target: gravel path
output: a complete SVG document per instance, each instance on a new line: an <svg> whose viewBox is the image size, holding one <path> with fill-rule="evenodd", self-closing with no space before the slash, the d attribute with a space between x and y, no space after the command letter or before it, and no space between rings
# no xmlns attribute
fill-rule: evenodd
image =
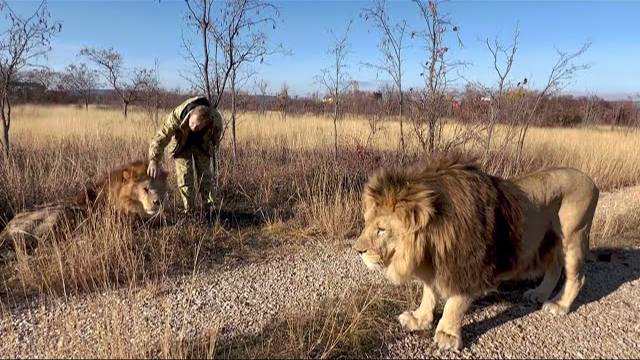
<svg viewBox="0 0 640 360"><path fill-rule="evenodd" d="M200 334L209 329L220 327L230 336L260 332L277 315L312 308L324 300L343 296L345 292L358 287L364 282L383 282L378 274L367 272L358 258L349 252L329 247L313 247L305 251L265 262L247 264L239 267L223 266L192 276L186 276L140 290L119 290L67 299L45 304L30 303L11 310L0 321L0 357L56 357L61 354L68 356L101 356L92 346L104 332L124 332L132 341L131 345L161 336L168 326L175 334L186 329L185 336ZM132 324L123 329L120 324Z"/></svg>
<svg viewBox="0 0 640 360"><path fill-rule="evenodd" d="M555 316L528 305L521 298L522 291L504 292L476 302L464 322L463 329L464 349L456 354L441 353L432 342L433 331L400 335L386 346L385 357L401 357L405 358L428 357L499 358L640 358L640 253L640 249L616 252L611 262L587 263L586 283L573 306L575 310L565 316Z"/></svg>
<svg viewBox="0 0 640 360"><path fill-rule="evenodd" d="M301 309L311 309L327 299L343 296L347 292L368 283L388 286L380 274L367 271L359 259L350 251L333 247L313 246L301 252L264 261L240 265L223 265L192 276L183 276L139 289L122 289L84 295L73 298L41 301L35 300L4 310L0 323L0 357L106 356L138 347L171 331L189 336L222 327L229 336L259 332L277 316ZM431 342L432 331L410 334L406 333L397 325L389 329L390 339L383 350L387 357L561 357L640 357L640 248L615 252L609 262L588 263L587 268L587 282L577 300L577 309L564 317L556 317L525 305L520 296L521 291L505 292L478 301L465 319L464 332L465 349L457 354L439 352ZM611 208L613 202L628 201L630 196L640 199L638 187L623 193L603 194L601 201L603 208ZM98 339L105 339L109 334L115 334L114 339L125 339L124 343L104 345Z"/></svg>

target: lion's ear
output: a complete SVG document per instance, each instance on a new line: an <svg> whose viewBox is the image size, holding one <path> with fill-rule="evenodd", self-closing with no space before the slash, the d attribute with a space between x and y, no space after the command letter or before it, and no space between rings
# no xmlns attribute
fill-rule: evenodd
<svg viewBox="0 0 640 360"><path fill-rule="evenodd" d="M129 181L132 177L133 175L131 171L127 169L123 169L121 175L124 182Z"/></svg>
<svg viewBox="0 0 640 360"><path fill-rule="evenodd" d="M397 204L394 211L397 212L400 217L407 227L416 231L419 229L424 228L432 219L436 213L435 204L435 192L425 189L407 189L407 191L399 195Z"/></svg>

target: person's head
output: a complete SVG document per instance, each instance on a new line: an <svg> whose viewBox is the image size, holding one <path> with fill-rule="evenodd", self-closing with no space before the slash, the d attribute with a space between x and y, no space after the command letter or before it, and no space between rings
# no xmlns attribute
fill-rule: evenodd
<svg viewBox="0 0 640 360"><path fill-rule="evenodd" d="M210 113L209 107L205 106L196 106L190 113L188 121L190 130L196 132L201 130L207 126L211 122Z"/></svg>

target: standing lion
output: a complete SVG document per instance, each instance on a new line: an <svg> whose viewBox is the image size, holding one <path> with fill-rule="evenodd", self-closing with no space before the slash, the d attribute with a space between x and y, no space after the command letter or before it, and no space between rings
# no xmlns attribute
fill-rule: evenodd
<svg viewBox="0 0 640 360"><path fill-rule="evenodd" d="M589 250L588 243L590 230L599 195L599 191L590 178L578 170L567 168L548 169L514 179L507 180L488 175L471 163L461 161L459 157L449 157L407 168L383 169L370 177L363 191L364 229L354 245L367 267L383 269L386 278L396 285L415 277L425 285L419 309L402 313L398 318L402 326L411 331L430 328L433 318L433 311L439 296L446 300L442 317L436 328L434 340L440 349L458 349L462 346L461 325L463 317L473 300L505 280L544 277L539 286L524 293L529 300L545 303L542 308L554 314L566 314L584 283L583 264ZM564 287L553 299L548 300L560 277L563 267L566 275Z"/></svg>

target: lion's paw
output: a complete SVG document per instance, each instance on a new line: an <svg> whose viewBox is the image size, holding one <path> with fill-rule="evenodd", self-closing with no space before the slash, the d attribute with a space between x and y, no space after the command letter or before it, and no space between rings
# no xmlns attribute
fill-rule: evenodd
<svg viewBox="0 0 640 360"><path fill-rule="evenodd" d="M448 333L442 330L437 330L434 337L434 340L440 350L451 350L455 351L459 350L462 346L462 340L460 336L455 334Z"/></svg>
<svg viewBox="0 0 640 360"><path fill-rule="evenodd" d="M430 317L418 318L415 317L412 312L408 311L404 311L401 315L398 316L398 320L403 328L409 331L414 331L425 330L430 328L432 323L432 319Z"/></svg>
<svg viewBox="0 0 640 360"><path fill-rule="evenodd" d="M552 314L557 315L565 315L569 312L569 308L560 305L555 302L545 302L542 308L544 310Z"/></svg>
<svg viewBox="0 0 640 360"><path fill-rule="evenodd" d="M550 294L544 293L536 289L530 289L523 294L523 297L528 301L534 303L543 303L548 300Z"/></svg>

